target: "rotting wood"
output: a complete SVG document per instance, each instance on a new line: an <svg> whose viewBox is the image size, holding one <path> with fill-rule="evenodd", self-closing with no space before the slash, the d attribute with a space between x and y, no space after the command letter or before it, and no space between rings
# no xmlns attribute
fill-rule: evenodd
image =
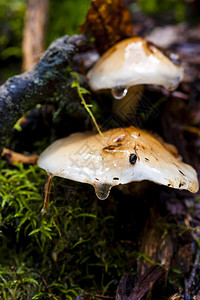
<svg viewBox="0 0 200 300"><path fill-rule="evenodd" d="M64 36L54 41L46 51L38 63L30 70L26 72L8 79L0 88L0 129L1 133L0 144L0 153L5 144L6 138L9 137L13 127L17 121L24 113L37 105L38 103L43 104L56 102L61 99L67 103L71 115L75 115L86 116L86 113L80 102L76 89L71 88L71 83L72 79L69 72L66 72L66 68L73 64L73 54L86 44L86 38L82 35L79 36Z"/></svg>
<svg viewBox="0 0 200 300"><path fill-rule="evenodd" d="M166 273L165 269L158 266L154 266L150 268L149 268L145 274L141 277L129 296L128 299L129 300L138 300L142 299L145 295L150 296L149 293L150 291L150 294L153 287L153 286L156 282L162 279L164 279ZM149 297L146 299L148 300L149 298Z"/></svg>
<svg viewBox="0 0 200 300"><path fill-rule="evenodd" d="M169 269L173 253L173 245L172 240L169 234L163 235L163 233L157 225L156 221L152 218L148 219L150 220L147 220L142 239L141 244L140 252L145 254L144 255L150 260L140 259L138 262L138 273L142 275L143 275L152 264L151 262L155 262L159 264L162 264L164 268ZM160 223L162 218L158 215L156 215L156 219L160 219Z"/></svg>

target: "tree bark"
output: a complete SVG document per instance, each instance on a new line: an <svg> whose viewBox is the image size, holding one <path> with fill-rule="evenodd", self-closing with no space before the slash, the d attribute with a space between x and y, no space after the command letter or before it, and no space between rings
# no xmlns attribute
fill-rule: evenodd
<svg viewBox="0 0 200 300"><path fill-rule="evenodd" d="M73 115L75 114L86 115L86 113L80 102L76 89L71 89L71 81L70 72L66 72L66 67L72 65L73 57L77 48L81 47L83 41L83 45L85 41L85 36L71 36L73 37L64 36L54 41L47 50L39 62L30 70L26 72L8 79L0 88L0 153L5 144L6 138L9 136L14 125L24 112L34 107L38 103L42 104L56 102L60 99L66 102L69 108L69 113Z"/></svg>
<svg viewBox="0 0 200 300"><path fill-rule="evenodd" d="M27 3L25 22L23 37L22 49L23 55L23 63L22 70L25 71L29 70L34 64L38 62L39 59L44 51L44 45L46 28L48 17L48 12L49 0L28 0Z"/></svg>

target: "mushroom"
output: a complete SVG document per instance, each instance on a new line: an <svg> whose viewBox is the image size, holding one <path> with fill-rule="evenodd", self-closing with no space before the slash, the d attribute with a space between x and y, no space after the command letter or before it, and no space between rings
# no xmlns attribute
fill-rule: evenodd
<svg viewBox="0 0 200 300"><path fill-rule="evenodd" d="M173 60L173 56L169 58L165 55L153 44L139 37L133 37L121 41L106 51L92 69L88 72L87 76L89 84L92 90L97 91L108 89L111 89L113 97L116 99L121 99L125 97L130 87L146 84L151 84L164 86L168 90L175 90L183 78L183 69L179 64L178 60ZM131 100L134 106L140 97L132 97Z"/></svg>
<svg viewBox="0 0 200 300"><path fill-rule="evenodd" d="M176 65L173 61L163 54L156 46L142 38L137 37L133 37L121 41L106 51L92 69L88 72L87 76L89 80L90 87L95 91L105 89L128 88L131 86L143 84L152 84L161 85L170 90L174 90L183 78L183 69L180 65Z"/></svg>
<svg viewBox="0 0 200 300"><path fill-rule="evenodd" d="M38 160L38 165L53 176L57 176L85 183L88 183L94 186L97 197L102 200L107 198L111 187L121 184L125 184L134 181L148 180L166 186L179 189L186 189L193 193L197 192L199 188L196 171L189 165L182 162L174 147L161 141L154 136L144 131L131 126L123 129L119 128L109 130L105 132L103 138L98 134L94 134L90 132L76 133L56 141L47 148L40 156Z"/></svg>

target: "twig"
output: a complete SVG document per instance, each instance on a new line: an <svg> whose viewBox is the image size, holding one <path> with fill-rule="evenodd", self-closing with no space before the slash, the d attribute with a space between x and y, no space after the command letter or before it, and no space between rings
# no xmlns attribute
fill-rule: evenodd
<svg viewBox="0 0 200 300"><path fill-rule="evenodd" d="M200 129L196 127L192 126L182 126L182 130L192 133L196 134L196 135L200 136Z"/></svg>
<svg viewBox="0 0 200 300"><path fill-rule="evenodd" d="M191 289L194 284L195 280L195 276L197 275L197 272L200 268L200 249L198 249L196 255L194 264L192 270L188 279L185 285L186 292L187 292L186 294L190 293L191 295Z"/></svg>
<svg viewBox="0 0 200 300"><path fill-rule="evenodd" d="M17 76L15 76L7 80L0 88L0 130L1 134L0 143L0 153L5 144L7 137L9 137L13 127L25 112L35 107L38 103L43 104L56 102L60 99L66 103L66 107L70 107L69 114L81 117L86 117L85 111L80 104L80 99L77 94L76 90L71 88L71 81L72 79L70 73L66 73L66 68L73 63L73 59L72 59L76 49L79 50L76 45L77 39L72 37L65 36L58 39L53 42L44 54L40 61L30 70ZM84 37L79 36L78 39L84 40ZM78 44L81 44L80 40Z"/></svg>
<svg viewBox="0 0 200 300"><path fill-rule="evenodd" d="M183 300L183 298L180 294L176 293L174 294L167 299L169 300Z"/></svg>
<svg viewBox="0 0 200 300"><path fill-rule="evenodd" d="M49 174L47 181L45 185L45 195L43 207L41 212L43 215L45 211L48 207L49 203L49 198L51 186L52 182L53 176L52 174Z"/></svg>
<svg viewBox="0 0 200 300"><path fill-rule="evenodd" d="M54 300L59 300L57 298L53 293L46 280L42 273L40 271L41 276L45 286L50 294Z"/></svg>
<svg viewBox="0 0 200 300"><path fill-rule="evenodd" d="M94 294L96 295L92 295L98 298L105 299L113 299L116 297L108 296L100 295L98 294Z"/></svg>

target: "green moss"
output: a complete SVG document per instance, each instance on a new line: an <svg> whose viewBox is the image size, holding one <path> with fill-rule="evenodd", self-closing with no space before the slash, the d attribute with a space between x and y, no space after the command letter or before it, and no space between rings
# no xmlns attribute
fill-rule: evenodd
<svg viewBox="0 0 200 300"><path fill-rule="evenodd" d="M187 7L186 2L183 0L166 0L162 1L156 0L147 1L143 0L139 0L138 2L143 12L147 13L148 14L158 15L161 13L170 12L173 16L176 21L176 22L180 22L184 21L186 17Z"/></svg>
<svg viewBox="0 0 200 300"><path fill-rule="evenodd" d="M0 190L0 199L1 203L0 212L1 231L0 240L0 298L5 299L24 299L26 294L26 299L64 299L72 299L83 291L94 292L98 290L104 293L115 292L119 280L124 271L129 260L136 260L136 254L131 245L124 243L117 239L116 222L116 205L111 196L108 202L102 202L96 199L93 189L87 185L80 184L54 177L50 198L52 202L48 210L42 217L41 210L43 203L43 188L45 180L45 173L36 166L25 167L21 164L16 164L11 167L1 161Z"/></svg>
<svg viewBox="0 0 200 300"><path fill-rule="evenodd" d="M78 28L79 25L83 23L91 0L77 0L75 3L73 0L69 0L67 1L63 0L59 1L60 2L53 0L50 1L49 14L49 20L47 36L47 44L48 44L57 38L63 35L70 35L77 34L79 33Z"/></svg>
<svg viewBox="0 0 200 300"><path fill-rule="evenodd" d="M0 55L1 69L0 82L2 82L8 78L15 75L15 74L20 72L21 66L21 59L22 55L21 46L23 30L24 21L25 5L25 0L10 0L8 1L4 0L0 0L0 25L1 23L0 30Z"/></svg>

